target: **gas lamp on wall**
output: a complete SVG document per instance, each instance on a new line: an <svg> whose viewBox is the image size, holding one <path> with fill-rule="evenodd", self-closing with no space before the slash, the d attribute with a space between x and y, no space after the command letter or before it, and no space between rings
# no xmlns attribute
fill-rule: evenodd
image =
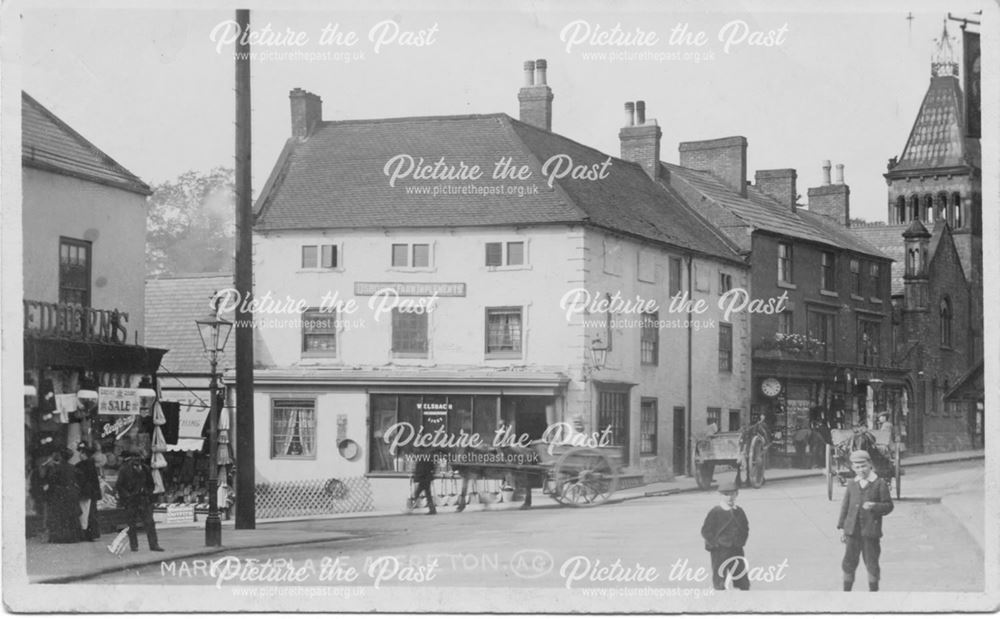
<svg viewBox="0 0 1000 619"><path fill-rule="evenodd" d="M594 370L599 370L606 366L607 358L607 354L610 350L610 344L603 341L600 335L598 335L592 340L590 350L592 366Z"/></svg>

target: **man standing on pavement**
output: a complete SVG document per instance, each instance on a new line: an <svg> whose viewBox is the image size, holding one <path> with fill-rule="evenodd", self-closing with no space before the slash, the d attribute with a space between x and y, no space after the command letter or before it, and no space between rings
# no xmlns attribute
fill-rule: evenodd
<svg viewBox="0 0 1000 619"><path fill-rule="evenodd" d="M150 468L139 453L130 452L123 455L125 462L119 472L116 488L119 504L125 508L128 520L128 534L130 547L133 552L138 551L137 525L141 522L145 528L150 551L164 551L159 545L153 515L153 494L154 484Z"/></svg>
<svg viewBox="0 0 1000 619"><path fill-rule="evenodd" d="M867 451L859 450L851 453L850 462L857 477L849 482L842 504L837 528L843 531L841 541L846 544L845 553L842 561L843 579L843 590L848 592L852 589L859 560L859 555L863 557L868 574L869 591L879 591L880 569L879 562L882 531L882 518L894 509L887 483L878 477L873 470L870 455Z"/></svg>

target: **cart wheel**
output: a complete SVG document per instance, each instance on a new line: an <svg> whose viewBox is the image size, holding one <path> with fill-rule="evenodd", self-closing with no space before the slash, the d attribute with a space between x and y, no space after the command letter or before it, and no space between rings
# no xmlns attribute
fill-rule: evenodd
<svg viewBox="0 0 1000 619"><path fill-rule="evenodd" d="M695 463L695 480L699 489L706 490L710 488L714 475L715 464L710 462Z"/></svg>
<svg viewBox="0 0 1000 619"><path fill-rule="evenodd" d="M898 442L896 442L894 450L895 474L895 482L896 498L898 501L901 497L901 481L902 469L900 459L900 446Z"/></svg>
<svg viewBox="0 0 1000 619"><path fill-rule="evenodd" d="M557 484L556 500L563 504L575 507L588 507L601 504L607 501L617 489L618 475L610 459L600 451L589 449L577 449L565 452L556 462L553 473Z"/></svg>
<svg viewBox="0 0 1000 619"><path fill-rule="evenodd" d="M833 446L828 444L825 450L825 471L828 500L832 501L833 497L833 482L835 474L834 472L833 455L834 450Z"/></svg>
<svg viewBox="0 0 1000 619"><path fill-rule="evenodd" d="M765 451L763 439L759 436L755 436L751 441L748 466L749 479L750 485L754 488L759 488L765 484Z"/></svg>

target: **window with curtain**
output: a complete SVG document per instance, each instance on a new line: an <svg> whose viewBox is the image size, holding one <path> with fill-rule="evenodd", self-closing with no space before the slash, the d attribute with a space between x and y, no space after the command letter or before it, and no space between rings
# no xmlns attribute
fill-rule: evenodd
<svg viewBox="0 0 1000 619"><path fill-rule="evenodd" d="M518 307L486 308L486 355L520 356L522 348L522 308Z"/></svg>
<svg viewBox="0 0 1000 619"><path fill-rule="evenodd" d="M315 399L283 399L272 401L271 430L271 459L296 458L307 458L311 459L316 457L316 432Z"/></svg>
<svg viewBox="0 0 1000 619"><path fill-rule="evenodd" d="M836 255L832 252L822 252L821 259L821 290L830 291L836 291L835 267L836 263Z"/></svg>
<svg viewBox="0 0 1000 619"><path fill-rule="evenodd" d="M788 243L778 243L778 256L777 273L779 282L791 284L793 281L793 252L792 245Z"/></svg>
<svg viewBox="0 0 1000 619"><path fill-rule="evenodd" d="M324 356L335 357L337 353L337 311L325 311L314 308L302 312L302 351L304 356Z"/></svg>

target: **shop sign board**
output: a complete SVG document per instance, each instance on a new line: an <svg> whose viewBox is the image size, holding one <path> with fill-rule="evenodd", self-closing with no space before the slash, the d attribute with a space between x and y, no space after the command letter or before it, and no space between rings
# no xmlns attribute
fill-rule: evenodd
<svg viewBox="0 0 1000 619"><path fill-rule="evenodd" d="M102 415L136 415L140 413L140 399L137 388L98 387L98 413Z"/></svg>

